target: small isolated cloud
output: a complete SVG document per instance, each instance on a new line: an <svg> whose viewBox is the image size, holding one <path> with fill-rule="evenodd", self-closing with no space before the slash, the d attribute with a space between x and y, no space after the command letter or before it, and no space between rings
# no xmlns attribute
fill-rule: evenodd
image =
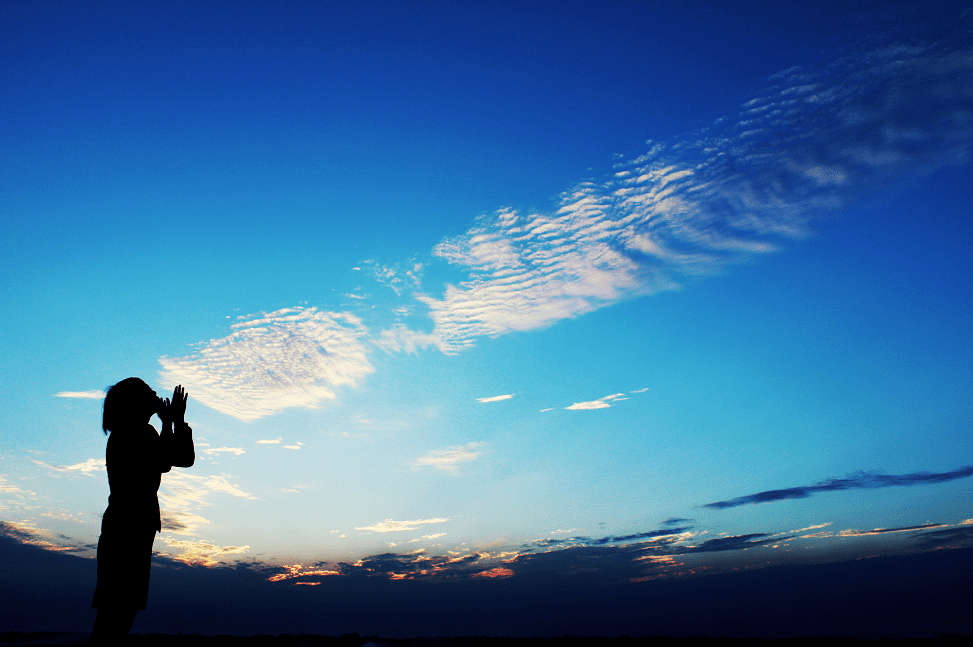
<svg viewBox="0 0 973 647"><path fill-rule="evenodd" d="M219 448L213 448L201 450L201 452L207 454L232 453L238 456L247 452L243 448L225 447L221 447Z"/></svg>
<svg viewBox="0 0 973 647"><path fill-rule="evenodd" d="M483 453L475 450L485 445L481 442L472 442L465 445L455 446L439 450L435 450L415 461L414 466L431 466L454 475L458 473L458 464L475 460Z"/></svg>
<svg viewBox="0 0 973 647"><path fill-rule="evenodd" d="M256 443L259 444L280 444L282 441L282 437L272 440L257 440Z"/></svg>
<svg viewBox="0 0 973 647"><path fill-rule="evenodd" d="M493 579L505 579L514 576L514 571L508 568L500 567L489 569L489 570L478 572L470 577L479 577Z"/></svg>
<svg viewBox="0 0 973 647"><path fill-rule="evenodd" d="M296 564L294 565L285 565L282 567L287 569L287 572L275 575L269 578L268 581L273 582L277 582L300 577L340 575L340 571L323 569L311 567L306 570L302 564ZM320 584L319 582L295 582L299 584L311 585Z"/></svg>
<svg viewBox="0 0 973 647"><path fill-rule="evenodd" d="M56 472L89 474L106 470L106 459L89 458L84 462L66 466L55 465L32 459L34 463L41 465Z"/></svg>
<svg viewBox="0 0 973 647"><path fill-rule="evenodd" d="M628 392L631 394L642 393L647 391L650 390L648 386L644 388L635 390Z"/></svg>
<svg viewBox="0 0 973 647"><path fill-rule="evenodd" d="M94 390L93 390L79 392L67 391L57 392L54 397L81 399L92 399L97 400L104 399L105 395L104 391Z"/></svg>
<svg viewBox="0 0 973 647"><path fill-rule="evenodd" d="M383 522L373 524L369 526L354 528L357 530L382 533L408 531L416 530L423 525L445 523L450 519L444 518L434 518L432 519L404 521L386 520Z"/></svg>
<svg viewBox="0 0 973 647"><path fill-rule="evenodd" d="M205 405L244 421L254 420L291 407L316 408L321 401L335 398L335 387L352 386L374 370L368 359L366 349L360 339L368 333L359 319L350 313L323 312L314 308L294 307L260 315L250 315L232 326L235 332L226 337L205 342L193 355L179 358L161 358L161 381L168 388L182 383L192 397Z"/></svg>
<svg viewBox="0 0 973 647"><path fill-rule="evenodd" d="M504 395L495 396L491 397L477 398L477 402L482 403L496 402L513 398L515 394L508 394Z"/></svg>
<svg viewBox="0 0 973 647"><path fill-rule="evenodd" d="M301 444L296 444L298 445L284 445L283 448L286 449L293 450L297 450L301 449Z"/></svg>
<svg viewBox="0 0 973 647"><path fill-rule="evenodd" d="M862 472L843 478L833 478L812 485L765 491L728 500L715 502L699 506L704 508L719 509L726 509L748 504L756 504L791 499L804 499L821 492L855 489L873 489L900 486L909 486L942 483L973 476L973 466L967 466L948 472L938 473L922 472L900 475L890 475Z"/></svg>
<svg viewBox="0 0 973 647"><path fill-rule="evenodd" d="M590 410L607 408L611 406L611 402L617 400L624 400L624 394L619 393L606 396L597 400L577 403L578 402L564 408L568 410Z"/></svg>
<svg viewBox="0 0 973 647"><path fill-rule="evenodd" d="M553 408L547 408L540 410L540 412L545 412L553 410Z"/></svg>

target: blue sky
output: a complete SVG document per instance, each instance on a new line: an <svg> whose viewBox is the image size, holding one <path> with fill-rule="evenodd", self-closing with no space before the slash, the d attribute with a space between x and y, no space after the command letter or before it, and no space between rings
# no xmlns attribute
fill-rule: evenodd
<svg viewBox="0 0 973 647"><path fill-rule="evenodd" d="M139 375L159 390L185 385L199 460L164 477L160 492L166 527L155 543L159 562L200 577L244 565L287 598L363 571L382 579L456 577L519 583L540 559L571 561L602 551L624 565L618 581L669 580L700 568L718 571L970 546L973 284L969 260L973 64L970 13L959 3L818 3L799 8L779 3L522 3L371 5L164 3L10 3L3 5L2 70L2 383L9 404L0 411L0 522L9 542L90 560L107 497L100 392L123 377Z"/></svg>

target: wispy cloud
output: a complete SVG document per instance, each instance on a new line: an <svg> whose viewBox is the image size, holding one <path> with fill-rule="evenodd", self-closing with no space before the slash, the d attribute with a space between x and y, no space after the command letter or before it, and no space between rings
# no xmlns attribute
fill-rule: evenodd
<svg viewBox="0 0 973 647"><path fill-rule="evenodd" d="M34 459L32 459L34 463L55 471L63 473L73 473L90 474L94 472L101 472L106 470L106 459L89 458L84 462L66 466L55 465Z"/></svg>
<svg viewBox="0 0 973 647"><path fill-rule="evenodd" d="M202 453L209 454L231 453L238 456L247 452L243 448L225 447L221 447L219 448L215 448L205 449L201 450Z"/></svg>
<svg viewBox="0 0 973 647"><path fill-rule="evenodd" d="M513 398L515 394L508 394L504 395L495 396L491 397L477 398L477 402L482 403L496 402Z"/></svg>
<svg viewBox="0 0 973 647"><path fill-rule="evenodd" d="M105 395L104 391L94 390L90 390L88 391L77 392L71 391L64 391L54 394L54 397L81 399L95 399L97 400L104 399Z"/></svg>
<svg viewBox="0 0 973 647"><path fill-rule="evenodd" d="M227 475L216 475L204 476L189 474L180 470L165 474L159 493L159 498L163 520L163 529L174 534L189 536L196 535L200 527L211 522L198 513L201 509L212 505L210 500L215 493L247 499L257 498L231 483Z"/></svg>
<svg viewBox="0 0 973 647"><path fill-rule="evenodd" d="M577 402L564 408L568 410L591 410L607 408L611 406L613 401L626 399L623 394L617 393L600 398L597 400L582 402Z"/></svg>
<svg viewBox="0 0 973 647"><path fill-rule="evenodd" d="M357 530L382 533L408 531L416 530L423 525L444 523L450 520L446 518L434 518L432 519L404 521L387 520L367 526L354 528Z"/></svg>
<svg viewBox="0 0 973 647"><path fill-rule="evenodd" d="M257 440L256 443L259 444L280 444L282 441L282 437L272 440Z"/></svg>
<svg viewBox="0 0 973 647"><path fill-rule="evenodd" d="M939 473L922 472L900 475L890 475L862 472L843 478L829 479L812 485L765 491L728 500L715 502L699 506L703 508L722 509L731 508L747 504L756 504L791 499L802 499L821 492L855 489L872 489L901 486L910 486L940 483L973 476L973 466L966 466L952 471Z"/></svg>
<svg viewBox="0 0 973 647"><path fill-rule="evenodd" d="M9 480L6 474L0 474L0 511L23 507L31 500L35 499L37 495L32 491L21 488Z"/></svg>
<svg viewBox="0 0 973 647"><path fill-rule="evenodd" d="M466 444L433 451L415 461L414 466L431 466L454 475L458 474L458 464L476 460L483 453L477 450L485 445L481 442L472 442Z"/></svg>
<svg viewBox="0 0 973 647"><path fill-rule="evenodd" d="M771 78L769 86L734 115L716 122L711 128L681 140L654 144L643 156L618 163L612 177L582 183L563 194L553 213L520 212L509 208L481 218L465 233L442 241L432 253L468 273L468 280L447 287L441 297L416 292L415 298L427 306L434 325L432 333L412 333L400 326L383 334L382 344L389 350L410 350L429 343L450 354L470 347L480 338L541 328L632 297L676 289L697 278L717 274L732 265L780 249L783 244L807 236L816 217L836 212L894 182L967 160L973 132L970 104L973 85L973 59L954 42L944 39L934 44L874 45L817 68L793 68Z"/></svg>
<svg viewBox="0 0 973 647"><path fill-rule="evenodd" d="M232 326L235 330L231 335L205 343L190 357L159 359L163 369L159 377L167 388L182 383L193 398L212 408L245 421L256 419L292 407L314 408L323 400L335 398L334 387L352 386L373 371L361 338L368 333L357 317L348 313L321 312L314 308L293 307L249 318Z"/></svg>

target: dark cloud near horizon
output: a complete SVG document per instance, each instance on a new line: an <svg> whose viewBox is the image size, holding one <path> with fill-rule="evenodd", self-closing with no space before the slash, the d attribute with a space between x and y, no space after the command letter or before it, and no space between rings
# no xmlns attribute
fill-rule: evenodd
<svg viewBox="0 0 973 647"><path fill-rule="evenodd" d="M680 534L689 531L693 526L683 526L685 527L668 528L621 536L607 536L595 539L588 537L579 536L561 539L544 539L529 541L521 549L527 551L539 547L594 545L603 545L615 543L630 542Z"/></svg>
<svg viewBox="0 0 973 647"><path fill-rule="evenodd" d="M795 536L773 536L767 533L754 533L744 535L714 538L703 542L682 552L687 553L719 552L746 549L752 547L786 541Z"/></svg>
<svg viewBox="0 0 973 647"><path fill-rule="evenodd" d="M952 548L973 548L973 523L959 526L940 528L916 534L915 547L921 550L937 550L945 547Z"/></svg>
<svg viewBox="0 0 973 647"><path fill-rule="evenodd" d="M947 527L947 524L937 523L930 523L924 524L903 527L887 528L877 528L872 530L855 532L854 534L858 536L875 535L914 531Z"/></svg>
<svg viewBox="0 0 973 647"><path fill-rule="evenodd" d="M908 486L943 483L973 476L973 466L967 466L948 472L936 473L922 472L900 475L890 475L862 472L843 478L829 479L810 486L801 486L783 489L769 490L728 500L715 502L699 506L699 507L721 510L748 504L766 503L783 500L807 498L820 492L837 491L852 489L875 489L889 487Z"/></svg>

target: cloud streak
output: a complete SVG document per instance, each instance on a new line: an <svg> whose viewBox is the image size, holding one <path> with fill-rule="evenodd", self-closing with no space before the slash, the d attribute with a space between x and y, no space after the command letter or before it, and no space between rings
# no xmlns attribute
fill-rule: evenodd
<svg viewBox="0 0 973 647"><path fill-rule="evenodd" d="M106 459L89 458L84 462L66 466L61 466L47 463L32 458L34 463L55 471L63 473L75 473L90 474L94 472L99 472L106 471Z"/></svg>
<svg viewBox="0 0 973 647"><path fill-rule="evenodd" d="M481 403L485 403L501 401L506 400L513 398L515 394L505 394L507 395L492 396L494 397L477 398L477 402Z"/></svg>
<svg viewBox="0 0 973 647"><path fill-rule="evenodd" d="M402 521L388 520L363 527L357 527L354 529L366 531L382 533L408 531L415 530L421 525L444 523L450 520L446 518L433 518L433 519Z"/></svg>
<svg viewBox="0 0 973 647"><path fill-rule="evenodd" d="M591 410L607 408L612 406L613 401L626 399L622 393L617 393L611 395L605 396L597 400L584 402L577 402L565 408L567 410Z"/></svg>
<svg viewBox="0 0 973 647"><path fill-rule="evenodd" d="M54 397L78 399L95 399L97 400L104 399L105 395L104 391L92 390L80 392L66 391L55 393Z"/></svg>
<svg viewBox="0 0 973 647"><path fill-rule="evenodd" d="M368 333L359 319L351 314L319 311L315 308L293 307L249 318L232 326L235 330L231 335L204 343L194 355L180 358L161 358L161 380L167 388L181 383L193 397L207 406L242 420L247 421L276 413L288 407L316 408L322 400L335 399L335 387L354 385L373 371L361 338Z"/></svg>
<svg viewBox="0 0 973 647"><path fill-rule="evenodd" d="M829 479L810 486L801 486L783 489L765 491L732 499L710 503L698 507L721 510L748 504L756 504L793 499L804 499L821 492L838 491L853 489L872 489L942 483L973 476L973 466L966 466L952 471L939 473L922 472L900 475L888 475L862 472L845 478Z"/></svg>
<svg viewBox="0 0 973 647"><path fill-rule="evenodd" d="M472 347L477 339L546 327L625 299L679 288L695 278L718 274L732 265L779 249L786 243L809 235L813 219L833 213L896 182L967 160L973 133L973 57L947 38L934 44L874 45L818 68L793 68L772 77L770 86L733 115L684 140L655 144L641 157L618 163L610 179L584 182L562 195L554 213L523 213L508 208L480 218L466 233L441 241L432 254L467 272L469 279L447 287L440 297L416 292L415 298L427 306L434 325L432 333L414 332L400 326L382 333L381 345L388 350L408 350L431 344L448 354Z"/></svg>

